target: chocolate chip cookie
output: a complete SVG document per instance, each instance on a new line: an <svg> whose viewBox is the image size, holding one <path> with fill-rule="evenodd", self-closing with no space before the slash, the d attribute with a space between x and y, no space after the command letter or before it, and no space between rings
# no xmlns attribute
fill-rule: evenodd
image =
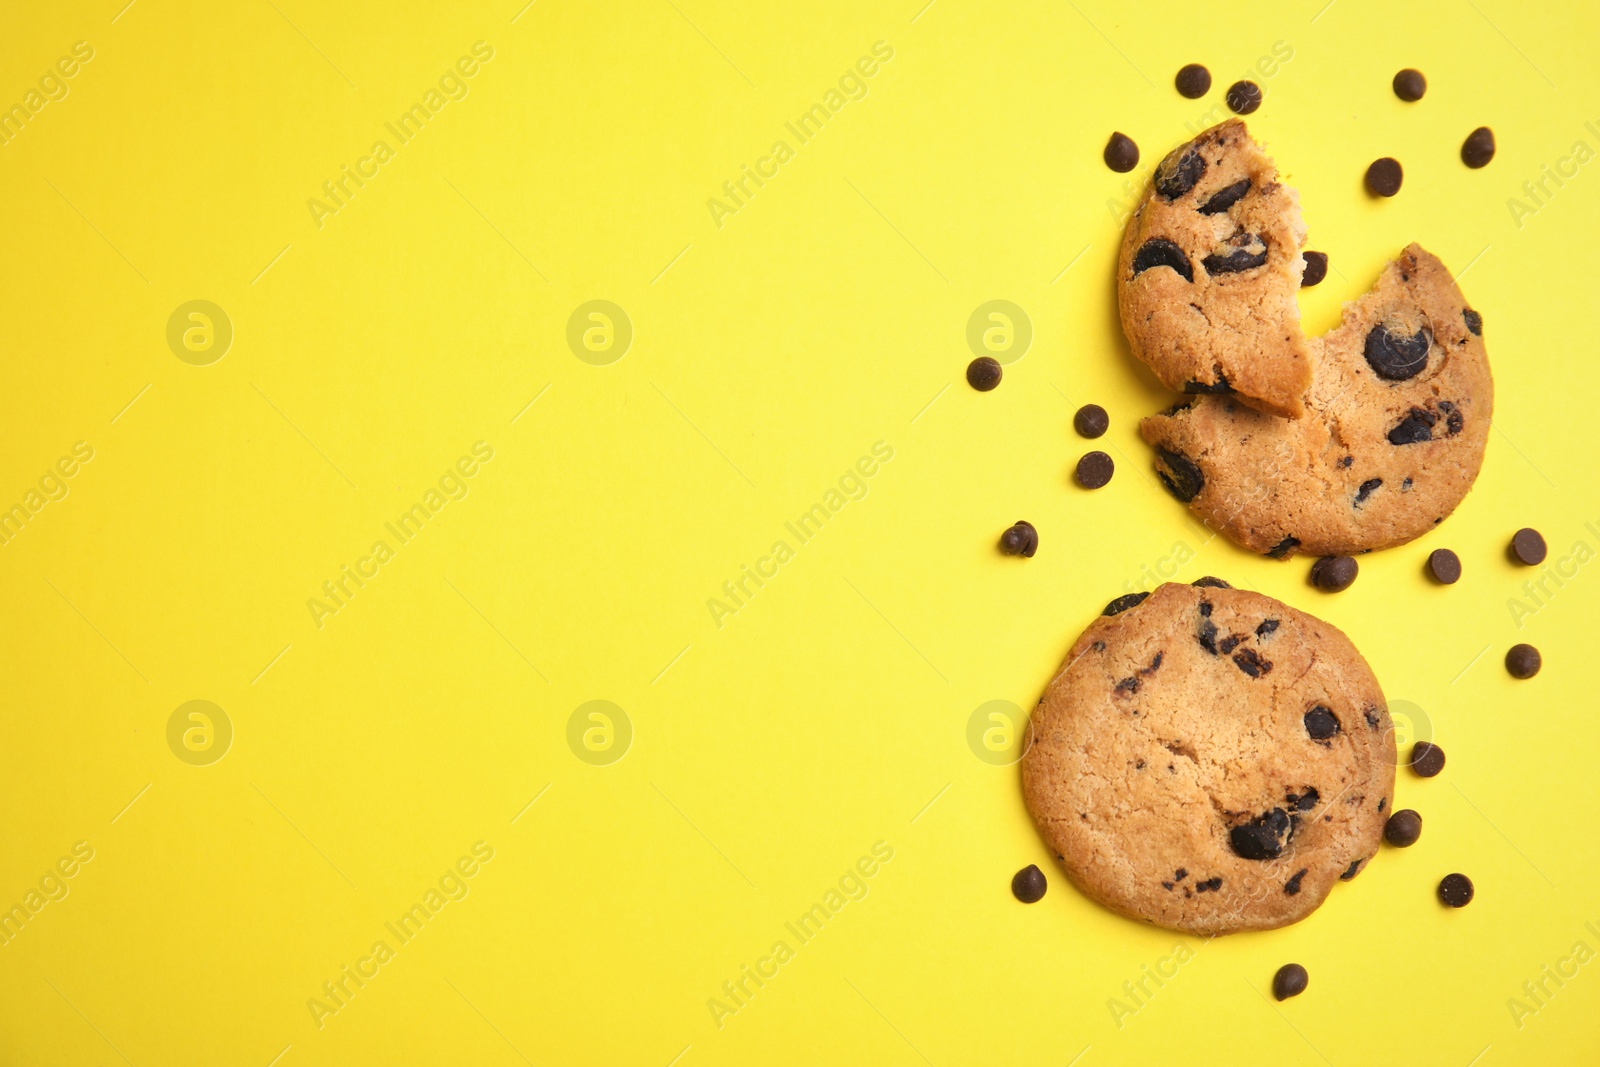
<svg viewBox="0 0 1600 1067"><path fill-rule="evenodd" d="M1118 301L1123 328L1133 353L1169 388L1188 393L1235 395L1243 404L1280 416L1299 416L1310 375L1310 361L1295 299L1305 265L1301 252L1306 236L1294 190L1280 184L1274 163L1251 138L1244 123L1234 118L1207 130L1169 154L1155 170L1151 185L1126 226L1117 269Z"/></svg>
<svg viewBox="0 0 1600 1067"><path fill-rule="evenodd" d="M1176 930L1204 934L1275 928L1297 921L1319 906L1337 881L1352 879L1378 850L1395 778L1395 744L1384 696L1364 659L1338 629L1265 596L1206 579L1204 586L1163 585L1146 598L1120 598L1077 639L1031 717L1033 742L1022 763L1025 800L1042 835L1081 891L1120 914Z"/></svg>
<svg viewBox="0 0 1600 1067"><path fill-rule="evenodd" d="M1373 289L1345 309L1340 326L1311 343L1314 378L1300 419L1281 419L1247 408L1228 397L1208 397L1142 421L1140 435L1156 449L1158 475L1167 488L1213 528L1248 549L1281 559L1295 554L1346 555L1406 543L1441 522L1464 499L1481 466L1492 414L1493 392L1480 314L1469 307L1445 266L1414 243L1386 267Z"/></svg>

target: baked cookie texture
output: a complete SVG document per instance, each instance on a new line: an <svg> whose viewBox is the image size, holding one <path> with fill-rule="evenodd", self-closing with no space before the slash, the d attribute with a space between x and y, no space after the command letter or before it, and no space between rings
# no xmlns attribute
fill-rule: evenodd
<svg viewBox="0 0 1600 1067"><path fill-rule="evenodd" d="M1248 549L1282 559L1297 553L1347 555L1406 543L1440 523L1465 497L1481 467L1493 409L1493 388L1479 314L1469 308L1446 267L1415 243L1385 268L1373 289L1345 309L1340 326L1310 343L1315 374L1301 419L1282 419L1247 408L1231 397L1203 397L1188 405L1141 421L1141 437L1156 448L1157 473L1167 488L1213 528Z"/></svg>
<svg viewBox="0 0 1600 1067"><path fill-rule="evenodd" d="M1307 342L1301 331L1296 296L1304 268L1301 250L1307 236L1294 191L1280 183L1273 161L1252 140L1243 122L1231 118L1172 151L1155 170L1150 186L1126 227L1117 266L1118 310L1132 351L1167 387L1180 392L1234 395L1245 404L1279 416L1299 416L1311 373Z"/></svg>
<svg viewBox="0 0 1600 1067"><path fill-rule="evenodd" d="M1337 628L1264 596L1206 578L1204 587L1164 584L1140 603L1094 621L1074 644L1031 717L1032 743L1021 764L1026 803L1042 835L1080 890L1117 913L1170 929L1205 935L1276 928L1299 920L1320 906L1337 881L1353 878L1376 852L1393 797L1396 747L1384 697L1365 660ZM1125 597L1107 607L1110 612L1138 597Z"/></svg>

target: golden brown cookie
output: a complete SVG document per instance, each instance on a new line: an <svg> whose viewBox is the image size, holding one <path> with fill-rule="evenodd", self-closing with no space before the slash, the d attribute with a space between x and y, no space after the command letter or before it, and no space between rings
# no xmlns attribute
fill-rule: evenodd
<svg viewBox="0 0 1600 1067"><path fill-rule="evenodd" d="M1493 407L1493 389L1479 314L1469 308L1445 266L1414 243L1386 267L1374 288L1346 309L1339 327L1311 343L1315 377L1302 418L1291 420L1261 414L1224 397L1209 397L1142 421L1141 436L1156 448L1158 474L1168 489L1213 528L1248 549L1282 559L1301 551L1316 555L1351 554L1406 543L1441 522L1462 501L1481 468Z"/></svg>
<svg viewBox="0 0 1600 1067"><path fill-rule="evenodd" d="M1274 928L1294 922L1317 909L1337 881L1351 879L1377 851L1393 793L1396 747L1383 693L1364 659L1337 628L1260 594L1229 588L1214 578L1192 586L1172 584L1117 600L1077 640L1031 717L1032 743L1022 762L1025 801L1045 839L1081 891L1122 915L1199 935Z"/></svg>
<svg viewBox="0 0 1600 1067"><path fill-rule="evenodd" d="M1310 378L1310 361L1295 299L1305 265L1300 251L1306 239L1294 190L1280 184L1273 161L1252 140L1242 120L1229 119L1172 151L1155 170L1150 187L1126 227L1118 263L1117 287L1121 321L1132 350L1170 388L1181 392L1235 395L1245 404L1276 415L1297 416Z"/></svg>

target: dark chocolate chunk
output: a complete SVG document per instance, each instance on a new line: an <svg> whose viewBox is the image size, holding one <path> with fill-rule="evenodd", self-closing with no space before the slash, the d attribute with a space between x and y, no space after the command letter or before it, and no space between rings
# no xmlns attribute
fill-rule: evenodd
<svg viewBox="0 0 1600 1067"><path fill-rule="evenodd" d="M1387 325L1381 323L1370 330L1364 344L1364 357L1376 374L1384 380L1401 381L1414 377L1424 369L1433 338L1431 331L1427 326L1420 327L1414 334L1409 336L1391 331Z"/></svg>
<svg viewBox="0 0 1600 1067"><path fill-rule="evenodd" d="M1459 580L1461 573L1461 563L1459 557L1452 550L1441 548L1430 553L1427 562L1427 570L1434 580L1442 584L1452 584Z"/></svg>
<svg viewBox="0 0 1600 1067"><path fill-rule="evenodd" d="M1310 572L1311 581L1316 587L1328 592L1340 592L1350 587L1356 579L1359 571L1359 565L1353 558L1346 556L1331 556L1318 559L1313 565Z"/></svg>
<svg viewBox="0 0 1600 1067"><path fill-rule="evenodd" d="M1377 805L1377 811L1381 813L1385 808L1387 804L1387 798L1380 798L1380 799Z"/></svg>
<svg viewBox="0 0 1600 1067"><path fill-rule="evenodd" d="M1231 585L1223 580L1212 576L1204 576L1191 583L1194 587L1232 589Z"/></svg>
<svg viewBox="0 0 1600 1067"><path fill-rule="evenodd" d="M1426 79L1420 71L1410 68L1406 68L1398 72L1394 77L1392 85L1395 95L1400 99L1407 102L1416 102L1422 98L1426 90Z"/></svg>
<svg viewBox="0 0 1600 1067"><path fill-rule="evenodd" d="M1363 716L1370 730L1378 730L1381 720L1378 708L1372 704L1363 709Z"/></svg>
<svg viewBox="0 0 1600 1067"><path fill-rule="evenodd" d="M1470 333L1474 335L1481 335L1482 331L1482 319L1480 314L1476 311L1472 309L1463 309L1463 317L1466 325Z"/></svg>
<svg viewBox="0 0 1600 1067"><path fill-rule="evenodd" d="M1340 723L1331 709L1324 705L1315 705L1303 715L1303 722L1308 735L1314 741L1327 741L1336 735L1341 731Z"/></svg>
<svg viewBox="0 0 1600 1067"><path fill-rule="evenodd" d="M1440 411L1446 415L1446 434L1452 436L1459 433L1464 425L1464 416L1452 401L1440 400L1438 404Z"/></svg>
<svg viewBox="0 0 1600 1067"><path fill-rule="evenodd" d="M1536 675L1542 666L1542 657L1538 650L1530 644L1521 643L1513 646L1506 655L1505 660L1506 668L1512 677L1525 680Z"/></svg>
<svg viewBox="0 0 1600 1067"><path fill-rule="evenodd" d="M1287 895L1297 895L1301 887L1301 882L1308 869L1302 868L1285 882L1283 891Z"/></svg>
<svg viewBox="0 0 1600 1067"><path fill-rule="evenodd" d="M1190 192L1206 170L1206 160L1193 145L1188 145L1179 152L1170 155L1158 166L1155 178L1156 193L1167 200L1172 201Z"/></svg>
<svg viewBox="0 0 1600 1067"><path fill-rule="evenodd" d="M1075 475L1078 484L1086 489L1098 489L1109 483L1114 472L1114 462L1108 454L1100 451L1091 451L1080 458L1076 468Z"/></svg>
<svg viewBox="0 0 1600 1067"><path fill-rule="evenodd" d="M1287 536L1265 554L1269 557L1276 559L1284 559L1301 543L1299 539L1292 536Z"/></svg>
<svg viewBox="0 0 1600 1067"><path fill-rule="evenodd" d="M1340 879L1344 881L1349 881L1353 879L1359 871L1364 860L1358 859L1350 864L1350 866L1340 875Z"/></svg>
<svg viewBox="0 0 1600 1067"><path fill-rule="evenodd" d="M1262 91L1256 83L1246 80L1241 80L1230 86L1226 94L1227 105L1235 114L1248 115L1257 110L1262 102Z"/></svg>
<svg viewBox="0 0 1600 1067"><path fill-rule="evenodd" d="M1166 469L1157 468L1158 477L1174 497L1185 503L1192 501L1204 488L1205 480L1201 469L1185 456L1164 448L1157 448L1158 460Z"/></svg>
<svg viewBox="0 0 1600 1067"><path fill-rule="evenodd" d="M1200 64L1192 63L1184 66L1176 73L1175 84L1178 92L1187 99L1197 99L1205 96L1211 86L1212 78L1208 69Z"/></svg>
<svg viewBox="0 0 1600 1067"><path fill-rule="evenodd" d="M1181 881L1186 877L1188 873L1186 869L1181 867L1175 870L1174 877L1174 881Z"/></svg>
<svg viewBox="0 0 1600 1067"><path fill-rule="evenodd" d="M1422 822L1420 815L1412 809L1403 809L1390 815L1384 826L1384 837L1393 846L1403 848L1412 846L1420 837Z"/></svg>
<svg viewBox="0 0 1600 1067"><path fill-rule="evenodd" d="M1019 555L1030 558L1035 554L1038 544L1038 536L1034 527L1026 521L1020 520L1002 534L999 544L1001 551L1008 555Z"/></svg>
<svg viewBox="0 0 1600 1067"><path fill-rule="evenodd" d="M1457 908L1466 906L1474 897L1474 885L1465 874L1453 873L1444 877L1439 884L1437 891L1439 900L1448 907Z"/></svg>
<svg viewBox="0 0 1600 1067"><path fill-rule="evenodd" d="M1302 965L1290 963L1283 966L1276 973L1273 980L1273 995L1279 1002L1303 993L1308 986L1308 973Z"/></svg>
<svg viewBox="0 0 1600 1067"><path fill-rule="evenodd" d="M1035 903L1045 895L1047 888L1047 879L1038 866L1031 864L1015 873L1010 887L1016 899L1027 904Z"/></svg>
<svg viewBox="0 0 1600 1067"><path fill-rule="evenodd" d="M1399 191L1403 180L1403 171L1399 162L1391 157L1383 157L1370 164L1365 176L1365 186L1372 195L1383 197L1392 197Z"/></svg>
<svg viewBox="0 0 1600 1067"><path fill-rule="evenodd" d="M1195 380L1190 380L1183 385L1183 392L1189 394L1200 394L1229 395L1233 393L1232 386L1219 369L1216 373L1216 382L1208 384Z"/></svg>
<svg viewBox="0 0 1600 1067"><path fill-rule="evenodd" d="M1437 422L1437 416L1428 410L1412 407L1406 417L1387 433L1388 442L1396 446L1432 441L1432 428Z"/></svg>
<svg viewBox="0 0 1600 1067"><path fill-rule="evenodd" d="M1326 253L1315 251L1307 251L1302 253L1305 263L1300 287L1314 287L1325 279L1328 268L1328 257Z"/></svg>
<svg viewBox="0 0 1600 1067"><path fill-rule="evenodd" d="M1546 544L1541 534L1532 528L1522 528L1514 534L1509 549L1512 559L1525 565L1534 566L1543 562L1547 554Z"/></svg>
<svg viewBox="0 0 1600 1067"><path fill-rule="evenodd" d="M1203 616L1208 617L1212 614L1213 606L1209 601L1201 601L1198 607L1199 613Z"/></svg>
<svg viewBox="0 0 1600 1067"><path fill-rule="evenodd" d="M1445 766L1445 754L1439 746L1427 741L1419 741L1413 745L1409 762L1414 773L1421 777L1430 778L1439 774Z"/></svg>
<svg viewBox="0 0 1600 1067"><path fill-rule="evenodd" d="M1286 801L1291 805L1291 810L1297 812L1308 811L1315 807L1320 800L1319 791L1314 787L1308 787L1303 795L1292 793L1287 794Z"/></svg>
<svg viewBox="0 0 1600 1067"><path fill-rule="evenodd" d="M1235 248L1224 255L1212 254L1203 258L1202 265L1210 276L1242 272L1264 266L1267 260L1267 253L1264 241L1253 235L1245 235L1251 245L1260 245L1260 251L1253 251L1249 246Z"/></svg>
<svg viewBox="0 0 1600 1067"><path fill-rule="evenodd" d="M1132 264L1133 275L1136 276L1146 270L1163 266L1170 268L1187 281L1193 282L1192 266L1187 256L1179 246L1170 240L1163 238L1153 238L1146 241L1135 254Z"/></svg>
<svg viewBox="0 0 1600 1067"><path fill-rule="evenodd" d="M973 360L968 366L966 375L969 385L977 391L990 391L1000 383L1003 374L1000 362L992 357L984 356Z"/></svg>
<svg viewBox="0 0 1600 1067"><path fill-rule="evenodd" d="M1121 132L1114 132L1109 139L1103 151L1103 161L1113 172L1124 173L1131 170L1138 164L1140 156L1139 149L1133 140Z"/></svg>
<svg viewBox="0 0 1600 1067"><path fill-rule="evenodd" d="M1274 858L1281 854L1290 833L1291 825L1288 813L1283 808L1274 808L1249 822L1232 828L1230 832L1230 843L1234 852L1242 858L1253 860L1262 860Z"/></svg>
<svg viewBox="0 0 1600 1067"><path fill-rule="evenodd" d="M1107 431L1109 423L1108 415L1104 408L1095 404L1087 404L1080 408L1074 415L1074 427L1081 436L1092 439L1100 437Z"/></svg>
<svg viewBox="0 0 1600 1067"><path fill-rule="evenodd" d="M1245 196L1251 188L1251 181L1247 177L1220 190L1207 199L1205 203L1198 208L1199 213L1208 216L1224 212Z"/></svg>
<svg viewBox="0 0 1600 1067"><path fill-rule="evenodd" d="M1374 478L1361 483L1355 497L1355 504L1359 505L1364 502L1369 495L1383 484L1382 478Z"/></svg>
<svg viewBox="0 0 1600 1067"><path fill-rule="evenodd" d="M1244 635L1236 634L1231 634L1221 642L1219 647L1222 654L1226 655L1232 653L1234 649L1238 647L1240 643L1246 639Z"/></svg>
<svg viewBox="0 0 1600 1067"><path fill-rule="evenodd" d="M1461 159L1470 168L1477 169L1486 165L1493 159L1496 147L1494 135L1491 129L1485 126L1475 129L1465 140L1461 149Z"/></svg>
<svg viewBox="0 0 1600 1067"><path fill-rule="evenodd" d="M1136 592L1119 597L1108 603L1102 613L1103 616L1114 616L1136 606L1144 601L1150 594L1146 592Z"/></svg>
<svg viewBox="0 0 1600 1067"><path fill-rule="evenodd" d="M1264 638L1276 631L1280 624L1278 619L1266 619L1256 628L1255 633L1258 639Z"/></svg>
<svg viewBox="0 0 1600 1067"><path fill-rule="evenodd" d="M1197 639L1202 648L1212 655L1218 655L1216 639L1218 632L1217 626L1208 618L1203 618L1197 630Z"/></svg>
<svg viewBox="0 0 1600 1067"><path fill-rule="evenodd" d="M1243 648L1233 654L1232 660L1239 669L1251 678L1258 678L1272 670L1272 663L1259 655L1254 649Z"/></svg>

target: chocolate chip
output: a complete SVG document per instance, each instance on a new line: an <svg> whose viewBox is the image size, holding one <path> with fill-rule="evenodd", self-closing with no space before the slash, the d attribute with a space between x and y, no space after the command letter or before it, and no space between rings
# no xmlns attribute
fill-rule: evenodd
<svg viewBox="0 0 1600 1067"><path fill-rule="evenodd" d="M1230 654L1240 643L1246 639L1244 635L1236 634L1231 634L1220 643L1220 652L1225 655Z"/></svg>
<svg viewBox="0 0 1600 1067"><path fill-rule="evenodd" d="M1137 144L1126 135L1120 132L1114 132L1109 139L1103 151L1104 162L1113 172L1124 173L1133 169L1139 161L1140 153Z"/></svg>
<svg viewBox="0 0 1600 1067"><path fill-rule="evenodd" d="M1413 745L1409 762L1414 773L1421 777L1430 778L1439 774L1445 766L1445 754L1439 746L1427 741L1419 741Z"/></svg>
<svg viewBox="0 0 1600 1067"><path fill-rule="evenodd" d="M1206 161L1192 144L1167 156L1157 168L1155 183L1156 193L1170 202L1190 192L1206 170Z"/></svg>
<svg viewBox="0 0 1600 1067"><path fill-rule="evenodd" d="M1461 160L1470 168L1477 169L1486 165L1493 159L1496 148L1494 134L1489 127L1479 127L1466 137L1461 149Z"/></svg>
<svg viewBox="0 0 1600 1067"><path fill-rule="evenodd" d="M1184 384L1183 392L1190 394L1231 395L1233 392L1232 386L1220 370L1214 371L1217 380L1213 383L1205 383L1192 379Z"/></svg>
<svg viewBox="0 0 1600 1067"><path fill-rule="evenodd" d="M1398 71L1393 80L1393 91L1398 98L1407 102L1416 102L1422 98L1426 90L1426 79L1420 71L1409 68Z"/></svg>
<svg viewBox="0 0 1600 1067"><path fill-rule="evenodd" d="M1432 429L1437 421L1437 416L1423 409L1414 407L1397 425L1388 432L1387 439L1392 445L1399 446L1418 443L1424 443L1432 440Z"/></svg>
<svg viewBox="0 0 1600 1067"><path fill-rule="evenodd" d="M1245 178L1224 188L1211 196L1198 210L1200 214L1209 216L1226 211L1248 193L1251 187L1251 179Z"/></svg>
<svg viewBox="0 0 1600 1067"><path fill-rule="evenodd" d="M1381 813L1385 808L1387 804L1387 798L1380 798L1380 799L1377 805L1377 811Z"/></svg>
<svg viewBox="0 0 1600 1067"><path fill-rule="evenodd" d="M1403 848L1412 846L1420 837L1422 822L1420 815L1412 809L1404 809L1391 814L1384 826L1384 838L1393 846Z"/></svg>
<svg viewBox="0 0 1600 1067"><path fill-rule="evenodd" d="M1293 811L1301 812L1310 810L1316 806L1320 799L1319 791L1314 787L1308 787L1303 795L1289 793L1286 798Z"/></svg>
<svg viewBox="0 0 1600 1067"><path fill-rule="evenodd" d="M1242 80L1230 86L1226 94L1226 103L1235 114L1246 115L1255 112L1262 102L1262 93L1260 87L1252 81Z"/></svg>
<svg viewBox="0 0 1600 1067"><path fill-rule="evenodd" d="M1393 197L1399 190L1403 180L1403 171L1399 162L1391 157L1383 157L1370 164L1365 176L1365 186L1372 195L1383 197Z"/></svg>
<svg viewBox="0 0 1600 1067"><path fill-rule="evenodd" d="M1382 486L1383 482L1382 478L1374 478L1363 482L1358 488L1354 501L1358 505L1364 502L1369 495L1378 488Z"/></svg>
<svg viewBox="0 0 1600 1067"><path fill-rule="evenodd" d="M1224 254L1212 254L1203 258L1202 265L1209 275L1216 275L1242 272L1263 266L1267 260L1267 252L1265 242L1254 235L1245 234L1240 237L1247 242L1244 247L1237 247ZM1250 246L1259 246L1260 250L1256 251Z"/></svg>
<svg viewBox="0 0 1600 1067"><path fill-rule="evenodd" d="M1481 335L1482 331L1482 319L1480 314L1471 308L1463 310L1463 318L1470 333L1474 335Z"/></svg>
<svg viewBox="0 0 1600 1067"><path fill-rule="evenodd" d="M1028 521L1019 520L1011 527L1004 531L1000 539L999 546L1002 552L1007 555L1019 555L1030 558L1035 554L1039 539L1035 529Z"/></svg>
<svg viewBox="0 0 1600 1067"><path fill-rule="evenodd" d="M1338 734L1341 729L1340 723L1331 709L1323 705L1316 705L1304 714L1303 723L1309 737L1317 741L1326 741Z"/></svg>
<svg viewBox="0 0 1600 1067"><path fill-rule="evenodd" d="M1350 864L1348 868L1340 876L1340 880L1347 881L1353 880L1360 868L1364 860L1358 859Z"/></svg>
<svg viewBox="0 0 1600 1067"><path fill-rule="evenodd" d="M1301 543L1299 539L1289 535L1281 541L1266 553L1268 557L1281 560L1287 557Z"/></svg>
<svg viewBox="0 0 1600 1067"><path fill-rule="evenodd" d="M1329 556L1318 559L1312 566L1310 573L1312 584L1326 592L1340 592L1350 587L1356 579L1360 567L1353 558L1346 556Z"/></svg>
<svg viewBox="0 0 1600 1067"><path fill-rule="evenodd" d="M1232 589L1231 585L1223 580L1210 576L1205 576L1191 583L1193 587Z"/></svg>
<svg viewBox="0 0 1600 1067"><path fill-rule="evenodd" d="M1074 424L1076 431L1083 437L1092 439L1100 437L1107 431L1109 423L1108 415L1104 408L1095 404L1086 404L1075 413Z"/></svg>
<svg viewBox="0 0 1600 1067"><path fill-rule="evenodd" d="M1102 613L1103 616L1114 616L1136 606L1144 601L1150 594L1146 592L1136 592L1119 597L1108 603Z"/></svg>
<svg viewBox="0 0 1600 1067"><path fill-rule="evenodd" d="M1212 78L1208 69L1200 64L1192 63L1184 66L1176 73L1175 84L1178 92L1187 99L1197 99L1205 96L1211 86Z"/></svg>
<svg viewBox="0 0 1600 1067"><path fill-rule="evenodd" d="M992 390L1000 383L1003 373L1000 363L992 357L984 356L973 360L968 366L966 373L968 383L975 390L985 392Z"/></svg>
<svg viewBox="0 0 1600 1067"><path fill-rule="evenodd" d="M1218 628L1208 617L1201 621L1197 629L1196 636L1200 646L1213 656L1218 654L1216 639ZM1204 608L1210 605L1203 605Z"/></svg>
<svg viewBox="0 0 1600 1067"><path fill-rule="evenodd" d="M1176 881L1182 881L1188 874L1187 869L1181 867L1175 870L1174 879Z"/></svg>
<svg viewBox="0 0 1600 1067"><path fill-rule="evenodd" d="M1437 891L1439 900L1448 907L1457 908L1466 906L1474 898L1474 885L1468 877L1459 873L1453 873L1444 877L1439 884Z"/></svg>
<svg viewBox="0 0 1600 1067"><path fill-rule="evenodd" d="M1273 980L1273 995L1279 1002L1303 993L1308 986L1308 973L1302 965L1290 963L1283 966L1276 973Z"/></svg>
<svg viewBox="0 0 1600 1067"><path fill-rule="evenodd" d="M1378 708L1374 705L1370 705L1363 709L1363 716L1370 730L1376 731L1380 724L1381 719L1378 713Z"/></svg>
<svg viewBox="0 0 1600 1067"><path fill-rule="evenodd" d="M1255 629L1255 633L1258 639L1263 639L1277 630L1280 624L1278 619L1266 619Z"/></svg>
<svg viewBox="0 0 1600 1067"><path fill-rule="evenodd" d="M1326 253L1314 251L1302 252L1305 264L1300 287L1314 287L1325 279L1328 267L1328 257Z"/></svg>
<svg viewBox="0 0 1600 1067"><path fill-rule="evenodd" d="M1505 659L1506 668L1513 678L1528 679L1537 674L1542 666L1542 656L1534 646L1523 643L1513 646L1508 652Z"/></svg>
<svg viewBox="0 0 1600 1067"><path fill-rule="evenodd" d="M1387 325L1381 323L1369 330L1364 346L1365 359L1379 377L1389 381L1408 380L1421 372L1426 365L1433 338L1428 326L1423 326L1410 336L1391 331Z"/></svg>
<svg viewBox="0 0 1600 1067"><path fill-rule="evenodd" d="M1236 666L1249 677L1256 678L1271 672L1273 666L1271 662L1260 656L1254 649L1244 648L1233 654L1232 659Z"/></svg>
<svg viewBox="0 0 1600 1067"><path fill-rule="evenodd" d="M1170 240L1163 238L1152 238L1144 243L1133 257L1132 270L1135 277L1146 270L1163 266L1170 268L1187 281L1193 282L1193 271L1188 257L1179 246Z"/></svg>
<svg viewBox="0 0 1600 1067"><path fill-rule="evenodd" d="M1184 503L1190 502L1203 490L1205 482L1203 473L1197 465L1183 455L1164 448L1157 448L1158 460L1165 469L1157 468L1158 477L1174 497Z"/></svg>
<svg viewBox="0 0 1600 1067"><path fill-rule="evenodd" d="M1198 606L1198 610L1201 615L1208 618L1212 613L1213 609L1213 605L1207 601L1201 601Z"/></svg>
<svg viewBox="0 0 1600 1067"><path fill-rule="evenodd" d="M1114 462L1108 454L1100 451L1091 451L1079 459L1074 476L1081 487L1092 490L1100 488L1109 483L1114 471Z"/></svg>
<svg viewBox="0 0 1600 1067"><path fill-rule="evenodd" d="M1284 885L1283 891L1287 895L1297 895L1301 887L1301 882L1308 869L1302 868L1291 877Z"/></svg>
<svg viewBox="0 0 1600 1067"><path fill-rule="evenodd" d="M1232 828L1230 832L1230 843L1234 852L1242 858L1254 860L1272 859L1281 854L1292 827L1288 813L1281 808L1274 808L1249 822Z"/></svg>
<svg viewBox="0 0 1600 1067"><path fill-rule="evenodd" d="M1517 531L1511 541L1509 550L1513 559L1525 565L1534 566L1543 562L1547 554L1546 544L1539 532L1531 528L1524 528Z"/></svg>
<svg viewBox="0 0 1600 1067"><path fill-rule="evenodd" d="M1440 548L1433 551L1429 556L1426 564L1428 572L1434 580L1442 584L1453 584L1461 577L1461 565L1459 557L1452 550Z"/></svg>
<svg viewBox="0 0 1600 1067"><path fill-rule="evenodd" d="M1026 904L1035 903L1045 895L1047 888L1047 879L1038 866L1031 864L1015 873L1011 885L1013 895L1020 901Z"/></svg>
<svg viewBox="0 0 1600 1067"><path fill-rule="evenodd" d="M1438 403L1439 409L1446 414L1446 434L1452 436L1460 432L1464 424L1463 415L1451 401L1440 400Z"/></svg>

